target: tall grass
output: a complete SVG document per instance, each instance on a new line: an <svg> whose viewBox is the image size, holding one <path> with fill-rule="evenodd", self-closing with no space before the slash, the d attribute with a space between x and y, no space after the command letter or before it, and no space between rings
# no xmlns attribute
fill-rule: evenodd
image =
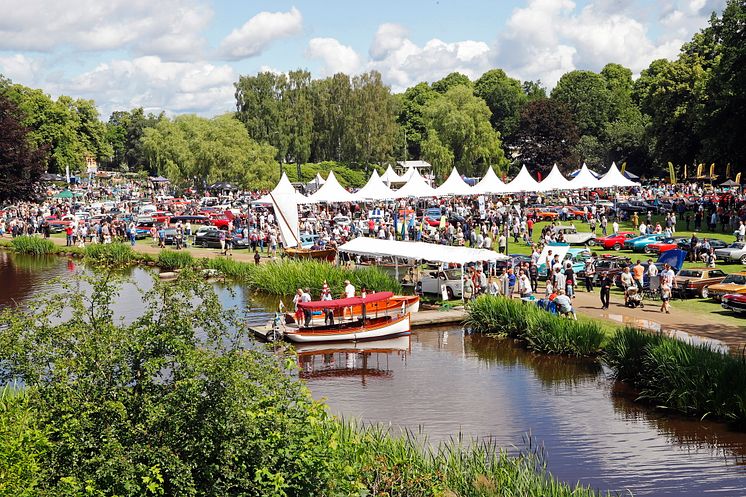
<svg viewBox="0 0 746 497"><path fill-rule="evenodd" d="M694 345L676 339L631 328L626 328L619 331L610 341L606 349L605 360L614 371L617 379L630 383L639 390L640 399L684 413L703 417L712 416L736 423L741 427L746 427L746 358L743 354L739 357L713 350L708 344Z"/></svg>
<svg viewBox="0 0 746 497"><path fill-rule="evenodd" d="M92 264L100 266L117 267L123 267L131 265L138 259L135 254L130 245L122 243L112 243L110 244L90 244L85 247L85 259Z"/></svg>
<svg viewBox="0 0 746 497"><path fill-rule="evenodd" d="M171 270L176 269L181 269L193 266L194 262L193 256L188 251L179 251L164 249L159 252L157 260L157 265L163 269Z"/></svg>
<svg viewBox="0 0 746 497"><path fill-rule="evenodd" d="M578 356L591 356L599 353L606 334L596 322L581 322L559 317L520 300L483 295L468 304L467 313L464 324L479 333L494 333L524 340L529 348L537 352Z"/></svg>
<svg viewBox="0 0 746 497"><path fill-rule="evenodd" d="M331 424L320 424L318 439L327 440L331 448L332 464L331 473L336 476L330 482L330 495L372 495L469 497L508 496L587 497L600 495L589 488L557 482L547 473L542 456L531 450L517 456L509 455L493 443L486 442L466 444L457 439L431 447L408 430L400 436L394 436L386 429L379 426L365 426L343 421Z"/></svg>
<svg viewBox="0 0 746 497"><path fill-rule="evenodd" d="M224 257L203 261L207 268L219 270L224 275L242 280L255 289L274 295L293 295L297 288L309 288L312 294L317 295L326 281L334 295L342 295L344 288L344 281L349 280L359 291L363 286L370 291L384 291L401 292L401 286L394 278L377 268L371 267L349 270L324 261L304 260L287 260L258 265L238 262Z"/></svg>
<svg viewBox="0 0 746 497"><path fill-rule="evenodd" d="M21 235L12 239L11 243L14 250L19 253L35 255L44 255L54 253L55 249L55 244L50 240L45 238L25 235Z"/></svg>

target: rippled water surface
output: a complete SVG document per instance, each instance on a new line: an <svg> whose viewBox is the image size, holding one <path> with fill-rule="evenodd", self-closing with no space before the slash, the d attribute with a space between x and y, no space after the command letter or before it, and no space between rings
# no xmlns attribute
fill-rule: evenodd
<svg viewBox="0 0 746 497"><path fill-rule="evenodd" d="M422 431L434 442L458 435L492 440L513 450L525 448L527 437L544 451L550 471L560 479L627 494L658 496L746 496L746 434L730 431L725 425L668 415L633 402L633 394L607 378L606 372L596 363L533 355L507 342L479 336L465 336L458 328L419 331L410 337L348 346L308 346L299 350L300 374L317 398L324 398L335 413L372 422L380 422ZM12 256L0 250L0 307L32 301L42 293L51 291L47 283L55 277L68 278L79 269L76 263L57 258L33 258ZM253 322L264 322L270 317L263 308L275 299L255 299L242 287L215 284L225 306L240 306ZM126 286L117 305L117 314L126 318L138 313L139 293L133 284ZM134 269L129 276L141 287L149 287L151 275L145 270Z"/></svg>

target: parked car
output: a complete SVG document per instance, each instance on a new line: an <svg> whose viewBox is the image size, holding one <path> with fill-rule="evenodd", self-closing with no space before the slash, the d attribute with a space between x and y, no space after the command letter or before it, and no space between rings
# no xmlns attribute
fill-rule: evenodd
<svg viewBox="0 0 746 497"><path fill-rule="evenodd" d="M679 292L686 296L698 296L704 298L708 298L710 285L721 283L727 275L723 270L714 268L690 268L680 270L676 277L677 288Z"/></svg>
<svg viewBox="0 0 746 497"><path fill-rule="evenodd" d="M600 278L603 273L608 273L610 277L614 280L618 274L622 272L623 268L630 265L631 261L628 257L606 255L599 258L596 263L596 271L592 283L597 284ZM583 270L578 272L578 278L585 278L585 271Z"/></svg>
<svg viewBox="0 0 746 497"><path fill-rule="evenodd" d="M311 248L316 242L319 238L319 234L307 233L301 233L300 238L301 248Z"/></svg>
<svg viewBox="0 0 746 497"><path fill-rule="evenodd" d="M635 232L623 231L616 234L612 234L605 237L599 238L596 239L596 243L602 247L607 250L614 250L619 251L624 245L624 241L637 237L639 235Z"/></svg>
<svg viewBox="0 0 746 497"><path fill-rule="evenodd" d="M440 220L442 215L442 210L438 207L436 208L428 208L424 213L424 221L429 225L437 228L440 224Z"/></svg>
<svg viewBox="0 0 746 497"><path fill-rule="evenodd" d="M572 245L587 245L592 246L596 244L596 234L589 232L578 232L576 227L573 225L560 225L551 227L554 233L561 233L565 243Z"/></svg>
<svg viewBox="0 0 746 497"><path fill-rule="evenodd" d="M710 297L716 300L721 300L724 294L746 294L746 271L742 271L737 273L729 274L719 283L708 287L708 293Z"/></svg>
<svg viewBox="0 0 746 497"><path fill-rule="evenodd" d="M746 294L727 294L722 297L721 302L721 306L726 309L733 311L742 315L746 315Z"/></svg>
<svg viewBox="0 0 746 497"><path fill-rule="evenodd" d="M527 208L524 212L527 217L536 221L552 221L557 220L559 216L559 212L551 208Z"/></svg>
<svg viewBox="0 0 746 497"><path fill-rule="evenodd" d="M572 268L575 274L579 274L584 269L586 260L591 256L591 252L587 249L581 248L570 248L564 256L562 260L562 265L563 267L562 272L564 272L564 268L567 262L572 262ZM546 263L541 263L538 268L538 273L539 277L544 279L548 277Z"/></svg>
<svg viewBox="0 0 746 497"><path fill-rule="evenodd" d="M195 236L195 245L206 248L221 248L220 237L221 230L217 229L214 227L201 227ZM243 249L249 247L249 241L245 239L240 235L236 234L233 239L233 249Z"/></svg>
<svg viewBox="0 0 746 497"><path fill-rule="evenodd" d="M432 271L423 276L417 284L417 293L441 295L441 285L445 285L447 294L449 299L462 297L462 273L460 269L447 269L449 270Z"/></svg>
<svg viewBox="0 0 746 497"><path fill-rule="evenodd" d="M740 261L741 263L746 264L746 243L742 242L734 242L726 248L716 249L715 252L716 258L725 262L736 262Z"/></svg>
<svg viewBox="0 0 746 497"><path fill-rule="evenodd" d="M662 253L654 263L657 267L659 275L664 269L665 264L669 264L675 275L681 270L686 259L686 254L683 250L673 249ZM649 282L648 269L649 265L647 261L640 263L644 269L643 286L648 288ZM622 287L619 273L617 273L615 277L615 283L617 287Z"/></svg>
<svg viewBox="0 0 746 497"><path fill-rule="evenodd" d="M681 236L676 236L674 237L668 237L661 240L657 242L646 245L643 252L650 254L651 253L661 253L672 249L681 248L680 245L684 242L688 243L689 237Z"/></svg>
<svg viewBox="0 0 746 497"><path fill-rule="evenodd" d="M644 235L624 241L624 248L630 250L634 252L644 252L647 245L651 244L664 239L665 235L661 234L654 234L650 235Z"/></svg>

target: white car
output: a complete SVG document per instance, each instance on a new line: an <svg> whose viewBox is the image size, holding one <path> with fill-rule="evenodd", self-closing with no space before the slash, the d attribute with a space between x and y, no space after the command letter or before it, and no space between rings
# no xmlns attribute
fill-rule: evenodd
<svg viewBox="0 0 746 497"><path fill-rule="evenodd" d="M596 236L594 233L586 232L578 232L576 227L573 225L560 225L552 227L552 231L555 233L561 232L564 238L564 242L573 245L587 245L592 246L596 244Z"/></svg>
<svg viewBox="0 0 746 497"><path fill-rule="evenodd" d="M338 215L333 218L334 223L339 226L344 227L350 226L351 222L351 221L350 217L342 215Z"/></svg>
<svg viewBox="0 0 746 497"><path fill-rule="evenodd" d="M441 295L441 285L445 285L447 294L449 299L457 298L461 298L462 294L462 274L461 269L449 269L447 270L432 271L422 277L420 281L417 285L419 291L424 294L432 294Z"/></svg>

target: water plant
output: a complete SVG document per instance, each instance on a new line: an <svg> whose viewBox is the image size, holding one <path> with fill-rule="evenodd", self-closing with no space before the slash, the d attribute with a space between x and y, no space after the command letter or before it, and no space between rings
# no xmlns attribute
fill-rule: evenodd
<svg viewBox="0 0 746 497"><path fill-rule="evenodd" d="M16 252L21 253L35 255L44 255L54 253L56 246L50 239L34 236L23 235L15 237L11 241L12 247Z"/></svg>
<svg viewBox="0 0 746 497"><path fill-rule="evenodd" d="M122 243L111 243L109 244L90 244L85 247L85 259L89 262L96 266L117 267L124 267L133 264L137 258L135 253L129 245Z"/></svg>
<svg viewBox="0 0 746 497"><path fill-rule="evenodd" d="M163 269L170 270L177 269L181 269L193 266L194 262L194 259L190 252L164 249L159 252L157 260L157 265Z"/></svg>

